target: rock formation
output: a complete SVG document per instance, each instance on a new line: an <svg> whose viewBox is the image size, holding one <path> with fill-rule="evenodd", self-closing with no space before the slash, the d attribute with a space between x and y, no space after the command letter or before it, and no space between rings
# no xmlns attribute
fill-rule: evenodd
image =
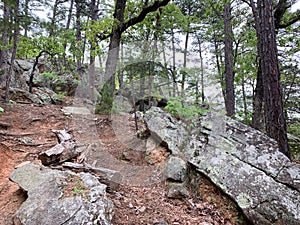
<svg viewBox="0 0 300 225"><path fill-rule="evenodd" d="M14 219L14 224L23 225L59 224L73 225L88 224L93 224L110 225L112 220L114 207L112 201L106 197L106 185L100 183L96 177L88 173L82 173L76 174L69 171L62 171L54 170L38 165L30 163L18 168L11 173L10 178L12 181L18 183L22 189L26 191L28 196L27 200L21 206L16 213Z"/></svg>
<svg viewBox="0 0 300 225"><path fill-rule="evenodd" d="M207 177L225 193L235 201L242 210L247 218L255 224L286 224L293 225L300 224L300 165L292 162L279 151L275 141L260 132L223 115L211 112L201 118L198 125L192 129L188 129L182 122L175 119L165 112L158 108L151 108L145 115L144 119L152 134L158 137L168 147L172 154L187 159L188 164Z"/></svg>

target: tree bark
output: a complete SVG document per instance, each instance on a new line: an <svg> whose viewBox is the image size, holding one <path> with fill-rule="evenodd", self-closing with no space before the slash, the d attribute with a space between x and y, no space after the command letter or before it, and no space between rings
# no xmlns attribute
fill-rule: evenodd
<svg viewBox="0 0 300 225"><path fill-rule="evenodd" d="M205 101L204 82L204 67L203 63L202 48L202 42L199 36L197 36L197 40L199 49L200 67L201 65L200 74L201 91L201 101L203 105ZM199 81L197 79L197 86L196 86L198 89L198 85ZM199 96L195 96L198 98L199 98ZM198 105L198 101L196 101L197 103Z"/></svg>
<svg viewBox="0 0 300 225"><path fill-rule="evenodd" d="M81 49L80 48L82 39L81 36L81 18L80 20L82 8L82 4L81 0L75 0L76 10L76 36L77 48ZM81 67L82 67L81 60L81 52L77 51L76 50L76 54L77 72L79 77L82 78L82 74Z"/></svg>
<svg viewBox="0 0 300 225"><path fill-rule="evenodd" d="M110 113L112 108L115 88L115 75L118 62L120 48L121 38L122 33L121 28L124 22L124 14L126 6L126 0L117 0L116 3L114 13L114 17L117 24L116 25L112 32L112 36L110 38L109 49L105 69L104 78L104 82L105 82L101 91L102 96L101 99L101 103L100 107L97 111L97 113Z"/></svg>
<svg viewBox="0 0 300 225"><path fill-rule="evenodd" d="M70 5L68 12L68 13L67 21L65 29L68 30L70 29L71 22L72 16L73 6L74 4L74 0L71 0ZM64 64L66 67L67 63L66 53L67 45L67 44L66 41L63 45L64 51L63 56L64 60Z"/></svg>
<svg viewBox="0 0 300 225"><path fill-rule="evenodd" d="M173 82L173 97L177 96L176 95L177 86L176 81L176 56L175 39L175 35L174 30L175 29L171 28L172 42L172 67L171 71Z"/></svg>
<svg viewBox="0 0 300 225"><path fill-rule="evenodd" d="M234 117L235 113L235 100L234 85L234 81L233 60L233 34L231 22L231 6L230 2L225 4L224 9L224 27L225 41L224 39L225 47L225 104L227 115L231 117Z"/></svg>
<svg viewBox="0 0 300 225"><path fill-rule="evenodd" d="M39 61L40 56L41 57L44 52L47 52L44 50L42 50L36 57L34 62L32 70L30 76L28 83L29 88L29 92L32 93L33 84L34 74L34 73Z"/></svg>
<svg viewBox="0 0 300 225"><path fill-rule="evenodd" d="M181 96L184 100L185 95L184 90L185 92L185 86L187 71L186 73L187 61L188 46L189 36L189 32L187 32L185 38L184 52L183 67L184 70L182 71L181 88Z"/></svg>
<svg viewBox="0 0 300 225"><path fill-rule="evenodd" d="M13 72L14 63L17 51L18 44L19 40L19 0L15 0L14 5L14 28L13 41L13 45L10 64L9 70L7 76L6 83L5 100L7 103L10 99L9 93L11 78L11 76Z"/></svg>
<svg viewBox="0 0 300 225"><path fill-rule="evenodd" d="M28 32L30 23L29 18L29 0L25 0L24 5L24 19L25 17L24 26L24 37L27 37L28 36Z"/></svg>
<svg viewBox="0 0 300 225"><path fill-rule="evenodd" d="M276 41L275 25L273 11L273 5L271 0L257 0L257 9L256 24L258 40L258 54L260 59L264 98L264 112L266 131L267 135L275 139L278 143L280 151L288 157L290 158L290 151L288 143L286 121L284 117L282 94L282 89L280 81L280 74Z"/></svg>
<svg viewBox="0 0 300 225"><path fill-rule="evenodd" d="M89 98L93 101L95 100L94 97L95 76L95 63L96 51L95 53L96 45L96 37L94 37L93 40L90 40L90 56L89 75ZM94 23L97 19L97 14L96 10L97 10L96 0L91 0L90 7L91 24L95 24Z"/></svg>
<svg viewBox="0 0 300 225"><path fill-rule="evenodd" d="M3 73L2 77L6 78L7 74L8 56L8 37L9 19L10 17L9 8L8 4L4 1L3 12L3 24L1 40L2 40L2 45L4 46L3 50L1 47L0 52L0 63L1 73Z"/></svg>
<svg viewBox="0 0 300 225"><path fill-rule="evenodd" d="M254 95L253 107L252 126L254 128L261 131L264 131L265 127L265 123L263 107L264 91L262 76L261 66L261 62L259 62L257 74L256 85Z"/></svg>

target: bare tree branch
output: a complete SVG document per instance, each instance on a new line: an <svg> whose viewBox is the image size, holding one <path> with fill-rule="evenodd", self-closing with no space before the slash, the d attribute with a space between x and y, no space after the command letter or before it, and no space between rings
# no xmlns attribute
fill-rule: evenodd
<svg viewBox="0 0 300 225"><path fill-rule="evenodd" d="M130 19L126 22L120 25L122 27L119 27L119 28L122 33L124 32L130 27L138 23L143 21L147 14L155 11L161 7L165 6L171 1L169 0L164 0L160 1L156 0L153 4L149 5L149 6L145 4L144 6L145 6L142 10L137 16ZM98 35L99 40L104 40L112 36L112 32L108 33L103 33Z"/></svg>
<svg viewBox="0 0 300 225"><path fill-rule="evenodd" d="M287 28L288 27L299 21L300 21L300 10L298 10L294 13L296 14L287 22L282 24L281 23L276 26L277 29Z"/></svg>

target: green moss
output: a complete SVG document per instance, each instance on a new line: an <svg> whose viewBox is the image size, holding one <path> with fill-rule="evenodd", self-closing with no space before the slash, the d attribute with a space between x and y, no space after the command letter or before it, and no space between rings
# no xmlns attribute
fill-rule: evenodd
<svg viewBox="0 0 300 225"><path fill-rule="evenodd" d="M96 104L95 111L96 114L110 114L113 106L114 94L112 88L109 84L110 83L105 83L101 92L101 99L99 104Z"/></svg>

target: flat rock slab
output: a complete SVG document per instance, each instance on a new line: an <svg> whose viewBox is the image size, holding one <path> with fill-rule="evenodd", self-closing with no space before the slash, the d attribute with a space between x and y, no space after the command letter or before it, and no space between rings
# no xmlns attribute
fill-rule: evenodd
<svg viewBox="0 0 300 225"><path fill-rule="evenodd" d="M67 107L63 107L62 111L66 114L69 115L73 114L88 115L92 114L90 110L86 107L81 107L69 106Z"/></svg>
<svg viewBox="0 0 300 225"><path fill-rule="evenodd" d="M254 224L279 224L300 225L300 165L293 163L279 151L276 142L258 131L238 122L219 114L210 113L202 118L201 125L192 130L180 132L185 127L174 119L170 120L170 115L158 109L150 109L145 116L145 120L150 131L162 138L166 143L172 152L176 152L180 151L196 169L211 179L213 183L221 189L235 201L243 211L246 217ZM175 143L177 143L179 139L182 147L178 148ZM158 122L160 130L156 132Z"/></svg>
<svg viewBox="0 0 300 225"><path fill-rule="evenodd" d="M88 224L93 224L110 225L113 215L113 202L106 197L106 185L99 183L97 177L87 173L82 173L76 174L69 171L62 171L52 170L43 166L30 163L16 169L11 173L10 178L12 181L18 183L22 189L26 191L28 196L27 200L23 203L14 216L14 224L23 225L59 224L73 225Z"/></svg>

